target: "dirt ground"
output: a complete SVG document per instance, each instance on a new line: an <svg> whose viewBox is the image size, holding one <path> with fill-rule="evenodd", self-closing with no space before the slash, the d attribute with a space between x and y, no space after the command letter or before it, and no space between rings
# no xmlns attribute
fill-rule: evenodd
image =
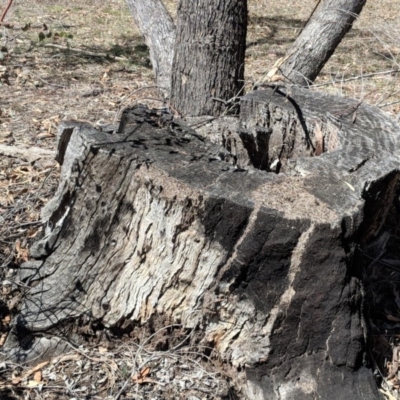
<svg viewBox="0 0 400 400"><path fill-rule="evenodd" d="M153 103L147 99L157 97L148 51L123 0L98 1L58 0L29 1L15 0L5 19L13 28L0 27L0 265L3 279L11 276L20 263L28 259L28 246L40 232L40 210L56 190L59 168L51 156L55 149L56 130L60 121L74 119L87 121L96 126L117 122L123 108L136 102ZM396 0L369 1L360 18L325 67L316 82L315 89L343 96L350 96L381 108L396 118L400 118L400 2ZM307 20L316 4L315 0L249 0L250 16L246 62L246 88L251 89L286 52ZM97 347L89 354L74 353L73 366L67 374L64 360L57 372L66 378L57 384L59 392L55 398L81 398L77 388L83 388L83 383L68 386L71 375L85 368L90 358L103 358L104 376L116 375L106 351ZM24 391L18 391L4 378L13 368L0 365L0 387L17 398L42 399L54 392L44 390L49 381L32 373L24 381ZM10 314L4 313L0 322L0 332L6 332L10 319ZM96 395L81 391L88 398L105 398L110 392L110 384L107 390ZM4 145L18 147L18 156L7 155ZM211 393L197 392L196 398L217 398ZM30 370L19 366L19 373L13 377L23 376ZM13 297L3 285L3 294L9 302ZM175 1L167 1L167 6L174 15ZM0 0L0 12L8 1ZM148 376L137 377L137 385ZM205 377L218 373L214 370L206 373ZM142 393L136 392L138 398L148 398ZM4 334L0 339L0 345L4 340ZM42 392L36 390L42 384Z"/></svg>

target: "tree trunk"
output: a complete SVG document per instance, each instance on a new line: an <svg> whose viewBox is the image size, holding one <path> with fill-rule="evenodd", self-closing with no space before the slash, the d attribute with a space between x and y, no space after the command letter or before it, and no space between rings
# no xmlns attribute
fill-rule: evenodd
<svg viewBox="0 0 400 400"><path fill-rule="evenodd" d="M244 69L247 23L247 0L181 0L178 9L178 19L176 40L172 74L172 90L171 103L182 114L188 116L211 115L216 116L231 109L232 105L225 102L234 97L242 94L244 83Z"/></svg>
<svg viewBox="0 0 400 400"><path fill-rule="evenodd" d="M341 41L342 39L351 28L353 23L360 13L367 0L321 0L319 5L287 54L288 58L281 67L281 72L291 83L306 86L314 81Z"/></svg>
<svg viewBox="0 0 400 400"><path fill-rule="evenodd" d="M127 0L128 5L150 51L150 56L157 85L160 87L170 91L172 62L173 58L173 52L175 40L175 27L172 19L161 0Z"/></svg>
<svg viewBox="0 0 400 400"><path fill-rule="evenodd" d="M124 329L132 324L144 332L147 326L179 324L194 331L191 340L208 348L213 347L245 397L252 399L307 400L311 398L348 400L376 400L378 393L368 361L364 298L358 254L381 240L382 227L399 191L399 126L378 109L351 100L333 97L294 87L290 93L278 88L252 92L242 99L240 120L216 126L225 136L229 126L231 142L242 138L249 157L241 167L227 150L208 143L196 131L176 121L168 114L137 107L124 113L118 134L110 135L80 123L64 123L57 158L62 164L60 185L56 196L43 211L42 219L48 222L45 235L30 251L35 259L21 266L18 288L30 287L13 322L13 329L1 351L6 359L29 361L61 344L53 334L68 336L72 326L84 327L95 321L99 329ZM259 163L263 155L267 171L278 157L281 174L267 173L248 165Z"/></svg>

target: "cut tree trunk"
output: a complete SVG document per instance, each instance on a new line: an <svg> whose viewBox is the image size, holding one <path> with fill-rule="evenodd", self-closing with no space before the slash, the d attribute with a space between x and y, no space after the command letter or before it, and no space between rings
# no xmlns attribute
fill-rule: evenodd
<svg viewBox="0 0 400 400"><path fill-rule="evenodd" d="M219 115L232 108L232 104L226 102L231 99L242 94L244 83L244 68L247 26L247 0L181 0L178 7L178 18L174 58L172 72L172 88L171 103L184 116Z"/></svg>
<svg viewBox="0 0 400 400"><path fill-rule="evenodd" d="M19 271L20 287L29 286L3 350L4 358L27 362L43 353L47 355L61 344L53 334L68 336L73 327L95 323L108 329L124 329L132 323L139 330L157 324L180 324L195 332L196 343L214 348L242 392L237 396L251 399L298 400L314 398L346 400L373 400L379 398L367 352L368 330L364 317L364 294L358 254L381 237L383 224L399 190L399 125L378 109L354 101L293 88L289 93L280 87L251 92L242 99L240 118L208 126L221 134L225 149L209 143L197 132L167 114L138 107L124 112L118 134L108 134L78 123L63 123L57 159L62 163L61 180L57 194L44 210L42 218L48 222L45 235L30 251L35 260L25 263ZM240 150L242 166L237 165L237 157L225 148ZM243 148L247 149L247 161L243 155Z"/></svg>
<svg viewBox="0 0 400 400"><path fill-rule="evenodd" d="M287 54L287 59L281 67L281 72L291 83L306 86L314 81L343 38L350 29L364 7L366 0L321 0L317 8Z"/></svg>
<svg viewBox="0 0 400 400"><path fill-rule="evenodd" d="M150 51L150 57L157 84L160 87L170 92L172 63L175 39L175 25L170 15L161 0L127 0L128 5Z"/></svg>

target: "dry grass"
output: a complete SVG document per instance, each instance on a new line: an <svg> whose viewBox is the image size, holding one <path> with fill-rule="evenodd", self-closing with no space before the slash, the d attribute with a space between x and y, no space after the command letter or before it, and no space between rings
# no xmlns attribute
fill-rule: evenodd
<svg viewBox="0 0 400 400"><path fill-rule="evenodd" d="M24 2L16 0L6 20L17 28L32 24L28 30L0 28L0 144L37 146L54 150L56 127L61 120L80 119L99 125L113 122L121 109L139 98L156 96L152 88L136 91L154 84L148 52L123 0L98 1L54 0ZM341 95L350 96L381 107L393 115L400 114L400 85L397 71L400 67L400 27L400 2L396 0L369 1L362 16L326 66L317 81L318 89ZM27 257L26 250L32 240L41 231L39 210L52 194L57 183L58 169L54 163L44 159L32 160L0 156L0 265L6 278ZM123 355L125 350L133 353L132 346L111 353L98 347L74 353L74 358L43 367L41 380L35 389L22 389L31 379L21 380L19 385L7 389L11 395L35 399L52 397L63 398L87 396L91 398L104 398L109 395L115 396L127 376L123 372L122 362L136 374L140 372L136 360ZM290 1L250 0L250 20L246 61L246 82L248 89L267 72L279 57L283 56L308 18L315 4L314 0ZM132 398L167 398L154 392L155 382L148 390L139 383L130 382ZM0 302L1 319L0 330L6 330L10 319L5 301L13 301L13 291L7 286L3 286L4 301ZM85 382L81 371L90 371L93 383L107 377L99 386L104 390L95 394ZM157 353L158 364L151 364L151 379L158 379L156 372L161 364L179 355ZM14 366L6 364L1 366L0 375L4 385L10 385L11 372L18 372ZM185 359L191 374L210 367L194 368L194 362L203 363L205 359L186 355ZM189 391L180 397L178 387L171 386L170 398L189 398ZM214 398L209 394L198 390L195 398ZM202 377L217 373L213 367L202 375L198 385L203 384ZM174 13L176 1L166 1L167 7ZM88 357L103 359L95 364ZM46 386L58 386L52 391L46 391ZM56 377L57 385L51 380L51 376ZM0 0L0 8L7 2Z"/></svg>

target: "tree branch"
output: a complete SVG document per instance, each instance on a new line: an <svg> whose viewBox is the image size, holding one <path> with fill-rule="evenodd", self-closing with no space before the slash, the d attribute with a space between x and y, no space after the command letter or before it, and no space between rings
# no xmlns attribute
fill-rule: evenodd
<svg viewBox="0 0 400 400"><path fill-rule="evenodd" d="M280 69L281 73L293 83L306 86L314 81L341 41L346 34L351 28L353 23L359 15L367 0L325 0L319 3L305 26L287 54L287 57Z"/></svg>
<svg viewBox="0 0 400 400"><path fill-rule="evenodd" d="M9 0L8 3L5 8L0 17L0 24L2 24L6 15L10 8L12 4L13 0Z"/></svg>
<svg viewBox="0 0 400 400"><path fill-rule="evenodd" d="M158 86L166 88L170 91L171 81L171 72L175 39L175 25L171 17L161 0L127 0L128 5L150 51L150 57Z"/></svg>

